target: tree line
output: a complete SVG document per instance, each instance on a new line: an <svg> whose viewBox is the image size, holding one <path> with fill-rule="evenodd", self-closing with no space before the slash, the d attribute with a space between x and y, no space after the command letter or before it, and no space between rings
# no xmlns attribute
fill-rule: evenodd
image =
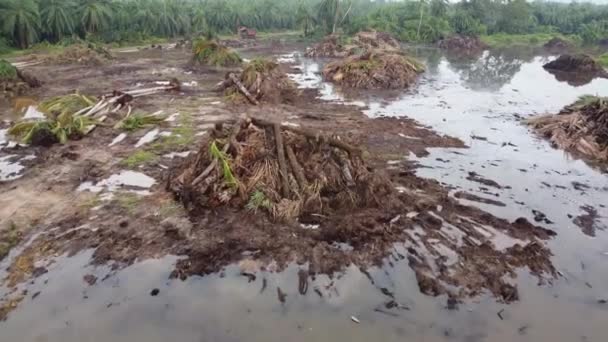
<svg viewBox="0 0 608 342"><path fill-rule="evenodd" d="M445 0L413 0L409 1L363 0L0 0L0 50L4 47L26 48L43 41L56 43L76 38L107 42L136 42L152 37L169 37L232 33L240 26L252 27L260 31L301 30L305 36L322 35L334 32L352 33L364 29L375 29L390 32L405 41L432 42L452 34L476 35L540 33L557 33L579 36L585 43L594 43L608 38L608 5L581 3L528 2L524 0L466 0L453 4Z"/></svg>

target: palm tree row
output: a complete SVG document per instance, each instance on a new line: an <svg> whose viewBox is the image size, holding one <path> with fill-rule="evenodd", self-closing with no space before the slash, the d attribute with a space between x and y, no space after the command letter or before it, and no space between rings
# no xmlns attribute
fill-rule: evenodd
<svg viewBox="0 0 608 342"><path fill-rule="evenodd" d="M585 41L594 42L608 37L608 6L587 3L573 4L542 2L528 2L524 0L468 0L456 3L445 0L405 0L401 1L375 0L0 0L0 49L3 41L22 49L40 41L57 42L67 37L76 36L87 38L91 36L106 42L129 40L150 36L167 37L213 33L235 32L240 25L264 31L301 29L306 36L312 33L325 34L335 32L340 29L350 33L361 29L372 28L391 32L403 40L434 41L446 35L455 33L472 34L558 32L565 34L579 34Z"/></svg>

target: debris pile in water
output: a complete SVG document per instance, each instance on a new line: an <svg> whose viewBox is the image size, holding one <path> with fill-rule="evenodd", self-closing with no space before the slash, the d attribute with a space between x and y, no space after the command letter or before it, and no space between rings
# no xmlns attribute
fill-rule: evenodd
<svg viewBox="0 0 608 342"><path fill-rule="evenodd" d="M554 51L556 52L561 51L565 51L571 48L572 48L572 44L569 42L563 39L558 37L554 37L542 46L549 51Z"/></svg>
<svg viewBox="0 0 608 342"><path fill-rule="evenodd" d="M453 36L440 40L438 43L439 48L449 50L460 52L476 52L487 48L487 45L482 42L478 37L459 35L453 35Z"/></svg>
<svg viewBox="0 0 608 342"><path fill-rule="evenodd" d="M424 67L421 63L410 57L399 53L376 50L377 51L369 51L362 54L348 57L340 61L333 62L326 65L323 70L323 74L325 79L341 85L353 88L374 89L392 89L407 88L415 82L419 74L424 71Z"/></svg>
<svg viewBox="0 0 608 342"><path fill-rule="evenodd" d="M311 47L307 48L304 56L311 57L346 57L349 53L340 41L340 36L334 34L327 36L320 42Z"/></svg>
<svg viewBox="0 0 608 342"><path fill-rule="evenodd" d="M9 97L11 97L25 94L30 88L36 88L41 86L41 82L33 76L25 72L20 70L7 61L5 60L0 60L0 94Z"/></svg>
<svg viewBox="0 0 608 342"><path fill-rule="evenodd" d="M324 57L341 58L358 53L370 50L399 51L401 46L396 39L388 33L384 32L370 31L363 31L356 34L351 43L353 44L343 45L339 35L334 34L327 36L319 43L308 48L305 54L308 57Z"/></svg>
<svg viewBox="0 0 608 342"><path fill-rule="evenodd" d="M221 67L238 66L242 63L241 57L235 52L229 49L229 48L214 40L198 39L193 43L193 61L200 64Z"/></svg>
<svg viewBox="0 0 608 342"><path fill-rule="evenodd" d="M550 71L556 71L576 73L580 73L593 74L602 77L608 77L608 72L596 61L591 56L583 54L574 55L564 54L559 57L559 58L544 65L544 68Z"/></svg>
<svg viewBox="0 0 608 342"><path fill-rule="evenodd" d="M564 108L560 113L553 115L545 115L532 118L527 121L536 131L549 139L556 146L562 149L579 153L589 158L600 161L608 161L608 98L592 96L587 95L580 98L573 104Z"/></svg>
<svg viewBox="0 0 608 342"><path fill-rule="evenodd" d="M240 75L233 73L228 73L225 80L218 85L218 89L233 99L243 98L253 104L257 104L261 101L273 103L290 102L297 96L297 88L295 84L281 68L279 64L265 59L255 59L245 65Z"/></svg>

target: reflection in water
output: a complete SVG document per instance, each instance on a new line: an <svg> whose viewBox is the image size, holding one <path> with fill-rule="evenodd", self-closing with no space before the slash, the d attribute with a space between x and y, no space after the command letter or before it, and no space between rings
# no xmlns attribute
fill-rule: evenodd
<svg viewBox="0 0 608 342"><path fill-rule="evenodd" d="M509 50L493 50L491 51L484 51L480 57L471 61L471 57L465 59L461 56L446 55L446 59L450 62L450 67L462 77L464 84L473 90L482 91L496 91L506 84L510 82L515 75L521 70L521 67L524 62L530 62L535 56L524 55L511 53Z"/></svg>
<svg viewBox="0 0 608 342"><path fill-rule="evenodd" d="M565 82L570 85L575 87L582 86L588 84L593 81L596 77L596 75L592 73L580 73L566 72L555 70L545 70L549 73L553 75L555 79L561 82Z"/></svg>

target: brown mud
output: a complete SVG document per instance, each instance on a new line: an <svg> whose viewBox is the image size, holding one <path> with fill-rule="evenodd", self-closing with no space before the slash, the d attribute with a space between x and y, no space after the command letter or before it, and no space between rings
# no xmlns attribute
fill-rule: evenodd
<svg viewBox="0 0 608 342"><path fill-rule="evenodd" d="M151 83L179 74L181 82L201 82L197 87L185 88L178 94L160 94L136 99L138 108L152 112L161 109L169 113L179 112L178 121L160 124L159 130L178 133L175 138L162 139L138 148L133 147L150 128L128 134L122 143L109 147L119 133L110 127L99 127L84 139L46 148L25 147L38 158L18 180L0 183L3 233L7 216L15 220L27 244L15 247L4 284L15 289L22 283L37 275L57 256L74 254L85 249L94 249L92 264L110 264L115 271L141 260L169 255L183 256L174 267L173 276L181 279L220 271L229 264L246 260L255 260L245 273L252 274L261 270L280 271L293 261L308 266L307 274L334 274L353 264L363 269L381 263L389 254L408 260L423 293L431 295L449 294L452 298L467 298L490 292L503 302L518 300L517 288L512 282L519 268L527 268L543 283L554 278L556 274L546 242L555 233L521 219L511 222L493 216L479 209L461 204L449 196L449 191L436 181L415 176L414 165L406 156L410 153L423 157L431 147L466 147L458 139L442 136L407 119L387 118L369 119L358 107L318 100L316 90L302 91L297 105L283 103L254 106L223 101L214 93L214 85L223 80L224 73L210 67L193 71L187 68L189 53L182 51L151 50L120 55L112 62L94 70L81 65L31 67L32 71L45 76L45 85L39 92L45 96L63 95L75 88L87 93L102 94L113 88L120 89ZM387 178L392 186L386 201L329 216L303 215L299 222L281 223L239 207L220 206L201 215L189 215L164 187L169 175L166 169L182 162L167 160L164 153L193 151L205 137L197 137L219 122L235 121L243 114L344 138L363 149L367 168ZM154 179L148 194L133 193L138 187L127 185L100 194L78 190L83 183L101 184L110 177L131 168ZM155 158L134 166L125 163L136 152L150 152ZM18 292L13 292L5 301L11 309L17 305Z"/></svg>

